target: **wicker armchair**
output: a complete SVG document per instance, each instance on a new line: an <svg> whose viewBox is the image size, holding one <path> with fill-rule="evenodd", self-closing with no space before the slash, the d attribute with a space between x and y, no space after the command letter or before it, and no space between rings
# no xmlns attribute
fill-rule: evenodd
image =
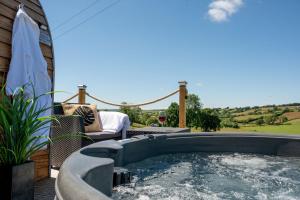
<svg viewBox="0 0 300 200"><path fill-rule="evenodd" d="M78 137L68 137L67 135L75 134L80 133L84 133L84 129L82 118L79 116L74 116L76 115L70 116L56 115L58 122L54 122L52 125L52 130L50 136L50 138L60 137L66 134L66 138L60 139L62 140L55 141L51 144L50 145L50 166L53 168L59 168L62 164L66 158L74 152L80 149L82 145L82 138Z"/></svg>
<svg viewBox="0 0 300 200"><path fill-rule="evenodd" d="M83 119L82 117L74 115L69 116L63 115L64 113L60 103L55 103L54 109L54 113L58 121L53 123L51 131L50 138L60 137L64 135L67 135L79 133L83 133L87 137L77 138L71 137L67 137L61 140L53 142L50 146L50 166L53 168L60 168L65 159L74 152L78 150L82 147L86 146L95 142L112 139L119 140L117 139L122 139L122 134L126 134L126 129L120 130L122 131L118 133L114 133L102 131L103 132L97 132L85 133Z"/></svg>

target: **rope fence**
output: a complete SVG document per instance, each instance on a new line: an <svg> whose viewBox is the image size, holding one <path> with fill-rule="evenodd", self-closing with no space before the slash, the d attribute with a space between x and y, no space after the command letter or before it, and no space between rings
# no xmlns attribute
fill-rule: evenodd
<svg viewBox="0 0 300 200"><path fill-rule="evenodd" d="M107 105L119 107L139 107L148 105L153 104L166 99L178 93L180 91L178 90L175 91L167 95L157 99L153 100L138 104L120 104L114 103L100 99L96 97L91 95L88 93L86 93L86 97L87 96L94 100ZM65 103L66 103L72 100L78 96L79 96L79 93L76 94L62 102Z"/></svg>
<svg viewBox="0 0 300 200"><path fill-rule="evenodd" d="M76 94L64 101L62 102L65 103L66 103L70 101L80 95L79 94L78 92L77 94Z"/></svg>
<svg viewBox="0 0 300 200"><path fill-rule="evenodd" d="M178 93L179 93L179 127L183 129L186 125L186 98L188 93L186 88L187 82L185 81L180 81L179 84L179 89L169 94L154 100L147 101L143 103L135 104L121 104L115 103L98 98L86 92L86 88L88 88L84 85L80 85L78 86L79 92L71 97L62 102L66 103L72 100L77 97L78 97L78 103L81 104L85 104L86 102L86 97L88 97L96 101L107 105L119 107L139 107L148 105L156 103L166 99Z"/></svg>
<svg viewBox="0 0 300 200"><path fill-rule="evenodd" d="M91 95L88 93L86 93L87 96L101 103L113 106L124 107L139 107L148 105L153 104L168 98L178 93L180 91L178 90L175 91L167 95L157 99L150 101L138 104L119 104L113 103L103 100L100 99Z"/></svg>

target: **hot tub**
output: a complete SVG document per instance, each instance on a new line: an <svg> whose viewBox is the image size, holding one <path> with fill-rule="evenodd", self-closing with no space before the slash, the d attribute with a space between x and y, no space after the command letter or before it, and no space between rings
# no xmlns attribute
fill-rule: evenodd
<svg viewBox="0 0 300 200"><path fill-rule="evenodd" d="M157 156L179 153L185 155L190 153L194 154L199 152L198 158L200 158L201 154L222 155L228 156L229 161L233 159L232 155L239 157L255 155L276 156L276 159L290 157L289 159L299 159L294 157L300 157L300 136L284 136L245 134L209 134L181 133L179 134L157 135L139 136L134 138L118 141L111 140L93 144L82 149L72 154L64 163L61 168L57 179L55 188L56 192L56 198L60 200L101 200L110 199L113 191L113 176L114 168L128 166L145 159Z"/></svg>

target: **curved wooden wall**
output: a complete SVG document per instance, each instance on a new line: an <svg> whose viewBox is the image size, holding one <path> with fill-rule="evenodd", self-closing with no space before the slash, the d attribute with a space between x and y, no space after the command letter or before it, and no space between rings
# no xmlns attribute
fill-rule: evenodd
<svg viewBox="0 0 300 200"><path fill-rule="evenodd" d="M17 11L18 5L22 2L24 3L27 14L39 25L41 32L40 41L40 45L44 56L47 62L48 66L48 72L51 78L52 82L52 86L54 89L54 59L53 46L49 26L44 12L39 0L0 0L0 85L2 86L5 82L9 68L9 64L11 59L11 42L13 21L15 17ZM48 150L40 150L33 156L31 158L35 163L35 179L38 180L49 177L49 154Z"/></svg>
<svg viewBox="0 0 300 200"><path fill-rule="evenodd" d="M48 64L48 72L50 76L52 81L52 85L54 86L54 60L53 45L49 26L43 9L39 1L40 0L0 0L0 83L2 86L5 82L8 70L11 57L11 41L13 21L15 17L17 11L18 5L22 2L24 3L25 7L24 7L28 15L39 25L41 32L40 41L40 45L44 56Z"/></svg>

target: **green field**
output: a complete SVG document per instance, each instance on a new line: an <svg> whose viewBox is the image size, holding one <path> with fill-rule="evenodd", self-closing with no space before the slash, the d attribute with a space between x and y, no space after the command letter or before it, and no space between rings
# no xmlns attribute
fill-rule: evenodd
<svg viewBox="0 0 300 200"><path fill-rule="evenodd" d="M242 126L238 129L230 128L223 128L219 131L222 132L250 132L267 133L286 134L300 134L300 119L295 119L297 120L292 120L284 124L280 125L269 125L257 126L253 125L246 126Z"/></svg>
<svg viewBox="0 0 300 200"><path fill-rule="evenodd" d="M235 117L233 118L237 121L248 120L250 119L255 120L261 118L259 117L268 116L272 115L270 114L261 114L259 115L247 115Z"/></svg>
<svg viewBox="0 0 300 200"><path fill-rule="evenodd" d="M265 133L276 134L296 134L300 135L300 103L295 103L291 104L276 105L247 107L231 108L218 108L210 109L208 110L220 119L220 125L221 129L217 132L222 133L243 133L247 132L260 133L267 134ZM144 127L153 123L159 125L157 120L156 121L150 120L149 124L148 119L158 119L158 110L151 110L147 111L143 111L142 120L132 124L131 128L140 128ZM192 132L202 132L201 128L196 129L192 128ZM199 123L197 126L200 127Z"/></svg>

